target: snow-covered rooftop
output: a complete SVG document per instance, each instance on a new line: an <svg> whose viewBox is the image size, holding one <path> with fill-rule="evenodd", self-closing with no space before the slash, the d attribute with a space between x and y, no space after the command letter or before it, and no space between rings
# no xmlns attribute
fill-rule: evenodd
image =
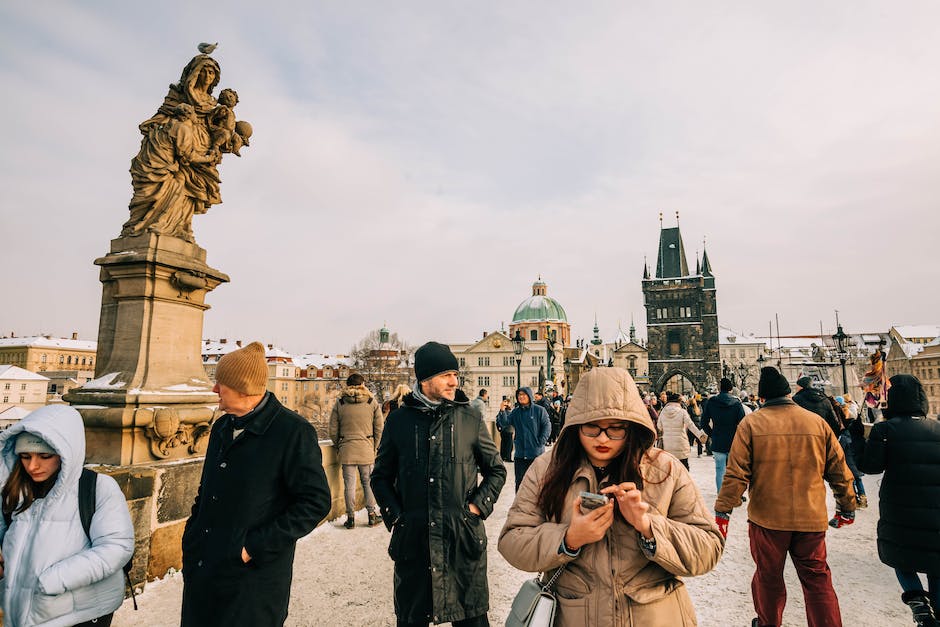
<svg viewBox="0 0 940 627"><path fill-rule="evenodd" d="M50 381L47 377L43 376L13 365L0 365L0 379L25 381L29 380L36 381Z"/></svg>
<svg viewBox="0 0 940 627"><path fill-rule="evenodd" d="M328 354L309 353L304 355L293 357L293 362L298 366L302 368L307 368L314 367L319 369L325 366L342 366L353 367L353 361L351 357L345 355L337 354L332 355Z"/></svg>
<svg viewBox="0 0 940 627"><path fill-rule="evenodd" d="M32 411L19 406L11 406L4 410L0 411L0 420L5 421L13 421L22 419L32 412Z"/></svg>
<svg viewBox="0 0 940 627"><path fill-rule="evenodd" d="M230 341L226 340L225 342L207 339L202 342L201 349L201 353L204 361L217 361L221 356L244 347L252 342L244 342L240 340ZM276 358L287 359L291 359L292 355L280 347L269 344L265 346L265 357L268 359Z"/></svg>
<svg viewBox="0 0 940 627"><path fill-rule="evenodd" d="M728 344L742 345L743 344L767 344L764 340L748 333L738 333L729 328L725 327L719 325L719 343L723 345Z"/></svg>
<svg viewBox="0 0 940 627"><path fill-rule="evenodd" d="M922 338L928 338L932 340L940 336L940 326L936 325L901 325L892 327L899 336L905 339Z"/></svg>
<svg viewBox="0 0 940 627"><path fill-rule="evenodd" d="M19 347L55 348L71 350L83 350L96 351L98 342L90 340L82 340L66 338L58 338L39 335L40 336L20 337L0 338L0 348Z"/></svg>

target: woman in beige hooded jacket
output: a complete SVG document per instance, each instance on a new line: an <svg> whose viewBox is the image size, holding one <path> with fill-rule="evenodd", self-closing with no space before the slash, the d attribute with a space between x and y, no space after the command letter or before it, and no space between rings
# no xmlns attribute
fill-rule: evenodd
<svg viewBox="0 0 940 627"><path fill-rule="evenodd" d="M656 432L631 376L623 369L597 367L582 377L568 409L566 423L554 448L538 458L525 476L500 535L498 550L514 566L525 571L553 574L558 567L566 566L557 582L557 626L679 627L697 625L693 607L680 577L705 574L715 566L722 552L723 538L691 477L674 457L652 447ZM609 502L594 510L581 509L580 491L607 494Z"/></svg>

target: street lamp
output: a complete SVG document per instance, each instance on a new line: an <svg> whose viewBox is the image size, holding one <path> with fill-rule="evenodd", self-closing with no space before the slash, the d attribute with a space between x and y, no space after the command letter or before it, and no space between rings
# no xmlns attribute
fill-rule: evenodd
<svg viewBox="0 0 940 627"><path fill-rule="evenodd" d="M566 395L571 393L570 379L571 367L571 363L570 359L566 357L563 362L563 366L565 375L565 391Z"/></svg>
<svg viewBox="0 0 940 627"><path fill-rule="evenodd" d="M511 340L513 346L513 350L517 367L517 376L516 385L517 390L522 387L521 384L521 363L525 345L525 340L518 328L515 335Z"/></svg>
<svg viewBox="0 0 940 627"><path fill-rule="evenodd" d="M555 356L554 351L557 335L557 331L547 324L546 331L546 376L546 381L554 381L554 374L553 365Z"/></svg>
<svg viewBox="0 0 940 627"><path fill-rule="evenodd" d="M837 351L837 355L841 365L843 389L843 395L847 390L846 364L848 356L847 349L845 341L849 336L844 332L838 317L838 311L836 311L837 332L831 337L836 343Z"/></svg>

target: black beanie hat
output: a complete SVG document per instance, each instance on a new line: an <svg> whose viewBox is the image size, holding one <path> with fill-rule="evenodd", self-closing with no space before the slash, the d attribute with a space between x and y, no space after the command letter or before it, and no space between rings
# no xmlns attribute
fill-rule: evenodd
<svg viewBox="0 0 940 627"><path fill-rule="evenodd" d="M796 382L798 386L805 389L809 389L813 388L813 379L808 376L804 376L799 378Z"/></svg>
<svg viewBox="0 0 940 627"><path fill-rule="evenodd" d="M416 376L418 382L424 381L444 372L452 371L457 372L459 368L458 360L447 346L430 340L416 351L414 368Z"/></svg>
<svg viewBox="0 0 940 627"><path fill-rule="evenodd" d="M790 393L791 389L789 384L785 377L774 367L767 366L761 369L758 389L758 393L761 398L770 399L783 397Z"/></svg>
<svg viewBox="0 0 940 627"><path fill-rule="evenodd" d="M906 416L926 416L928 409L928 401L922 385L918 379L912 375L900 374L889 378L890 386L887 393L887 406L884 411L885 417Z"/></svg>
<svg viewBox="0 0 940 627"><path fill-rule="evenodd" d="M720 391L725 392L730 392L733 388L733 384L731 380L723 377L720 381L719 387Z"/></svg>

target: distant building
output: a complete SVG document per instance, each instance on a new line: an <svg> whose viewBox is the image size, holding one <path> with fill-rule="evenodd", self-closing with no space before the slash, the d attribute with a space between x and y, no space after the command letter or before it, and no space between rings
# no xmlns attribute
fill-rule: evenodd
<svg viewBox="0 0 940 627"><path fill-rule="evenodd" d="M738 333L725 327L719 326L719 350L722 372L722 376L729 378L741 392L745 391L756 394L760 368L767 359L766 355L768 351L766 342L753 335L742 333Z"/></svg>
<svg viewBox="0 0 940 627"><path fill-rule="evenodd" d="M642 285L647 316L647 343L650 386L655 391L666 389L684 392L693 388L700 392L716 389L721 373L715 279L707 253L703 249L703 256L694 273L690 273L679 226L661 229L655 274L651 276L648 266L644 264Z"/></svg>
<svg viewBox="0 0 940 627"><path fill-rule="evenodd" d="M24 337L0 337L0 364L10 364L37 373L49 370L64 371L94 370L97 345L96 341L78 339L78 333L73 333L71 338L57 338L50 335L43 335Z"/></svg>
<svg viewBox="0 0 940 627"><path fill-rule="evenodd" d="M886 373L888 377L898 374L910 374L917 377L923 385L928 398L930 414L936 416L940 413L940 325L900 325L891 327L888 334L891 346L887 349L886 364Z"/></svg>
<svg viewBox="0 0 940 627"><path fill-rule="evenodd" d="M0 413L14 407L30 411L46 405L46 397L49 379L43 376L14 365L0 365Z"/></svg>
<svg viewBox="0 0 940 627"><path fill-rule="evenodd" d="M570 326L564 309L558 301L547 295L547 284L539 278L532 286L532 296L521 302L515 310L509 329L509 338L514 337L517 329L528 342L544 341L548 332L555 332L556 342L563 346L571 346L571 335Z"/></svg>

